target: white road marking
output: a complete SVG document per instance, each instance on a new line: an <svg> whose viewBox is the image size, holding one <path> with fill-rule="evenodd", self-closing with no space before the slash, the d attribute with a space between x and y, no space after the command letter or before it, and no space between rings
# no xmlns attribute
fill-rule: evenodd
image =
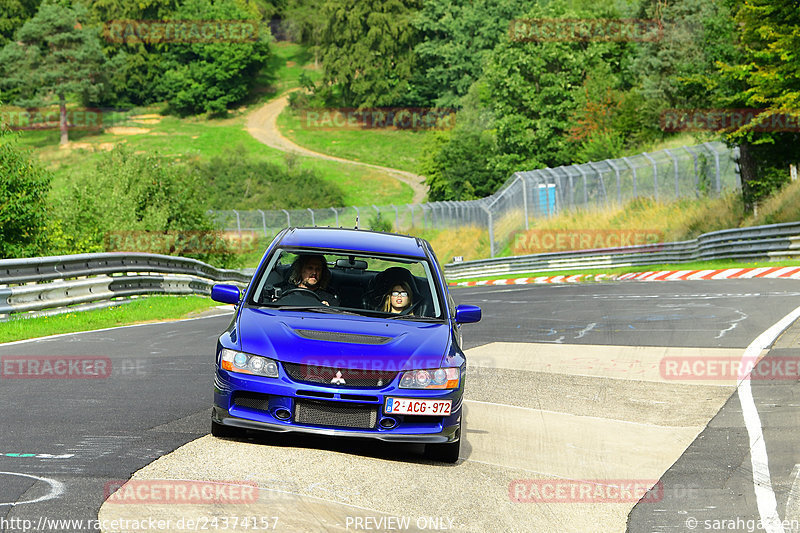
<svg viewBox="0 0 800 533"><path fill-rule="evenodd" d="M213 315L174 320L168 320L156 322L151 322L121 326L90 330L58 334L42 337L21 340L4 343L0 343L0 347L15 345L31 342L44 341L75 335L90 333L94 333L122 329L181 322L200 320L211 318L215 318L229 314L233 314L233 309L228 313L221 313Z"/></svg>
<svg viewBox="0 0 800 533"><path fill-rule="evenodd" d="M740 376L740 380L737 390L750 443L750 452L753 475L753 481L758 510L765 531L769 533L785 533L777 508L777 501L772 487L765 441L759 415L753 398L749 376ZM747 368L748 364L754 364L763 350L769 347L781 333L800 317L800 307L799 306L757 337L745 350L740 368Z"/></svg>
<svg viewBox="0 0 800 533"><path fill-rule="evenodd" d="M795 464L790 477L793 479L792 486L788 495L784 514L785 520L793 520L800 516L800 464Z"/></svg>
<svg viewBox="0 0 800 533"><path fill-rule="evenodd" d="M6 472L0 471L0 476L5 475L24 477L29 478L49 484L51 488L49 493L41 497L30 500L25 500L14 502L0 502L0 507L5 506L12 506L24 504L35 503L52 499L59 497L64 491L64 487L63 483L49 478L45 478L32 475L14 472Z"/></svg>

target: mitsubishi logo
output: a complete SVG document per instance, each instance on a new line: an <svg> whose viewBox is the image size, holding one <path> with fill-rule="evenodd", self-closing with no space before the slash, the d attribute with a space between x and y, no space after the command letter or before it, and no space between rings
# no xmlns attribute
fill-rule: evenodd
<svg viewBox="0 0 800 533"><path fill-rule="evenodd" d="M346 382L342 375L341 371L337 371L336 375L333 379L332 377L331 383L335 385L342 385L346 384Z"/></svg>

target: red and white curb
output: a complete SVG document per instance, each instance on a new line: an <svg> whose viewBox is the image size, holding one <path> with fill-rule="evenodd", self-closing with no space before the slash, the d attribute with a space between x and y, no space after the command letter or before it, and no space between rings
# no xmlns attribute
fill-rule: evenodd
<svg viewBox="0 0 800 533"><path fill-rule="evenodd" d="M673 281L764 278L781 278L800 279L800 266L784 267L734 268L729 269L711 270L650 271L621 274L581 274L569 276L562 275L461 282L449 282L449 286L513 285L522 284L555 283L575 283L593 281Z"/></svg>

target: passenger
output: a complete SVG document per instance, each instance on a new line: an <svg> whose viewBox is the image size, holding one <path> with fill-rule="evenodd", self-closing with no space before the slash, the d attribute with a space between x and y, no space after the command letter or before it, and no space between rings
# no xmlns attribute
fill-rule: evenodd
<svg viewBox="0 0 800 533"><path fill-rule="evenodd" d="M413 306L413 294L407 282L402 281L393 285L391 289L387 293L384 298L383 311L388 313L399 314ZM410 311L403 314L414 315Z"/></svg>
<svg viewBox="0 0 800 533"><path fill-rule="evenodd" d="M327 288L331 278L331 274L324 256L317 254L301 254L295 260L292 265L291 272L288 281L278 285L284 293L295 288L306 289L312 291L318 296L320 301L325 305L339 306L339 298L335 293Z"/></svg>

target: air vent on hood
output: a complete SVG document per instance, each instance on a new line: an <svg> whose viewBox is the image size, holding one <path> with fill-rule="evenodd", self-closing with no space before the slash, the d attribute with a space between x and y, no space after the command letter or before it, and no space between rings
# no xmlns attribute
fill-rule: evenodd
<svg viewBox="0 0 800 533"><path fill-rule="evenodd" d="M325 331L300 329L293 330L299 335L305 338L315 340L330 341L348 343L376 345L384 344L390 341L393 337L358 334L354 334L331 331Z"/></svg>

